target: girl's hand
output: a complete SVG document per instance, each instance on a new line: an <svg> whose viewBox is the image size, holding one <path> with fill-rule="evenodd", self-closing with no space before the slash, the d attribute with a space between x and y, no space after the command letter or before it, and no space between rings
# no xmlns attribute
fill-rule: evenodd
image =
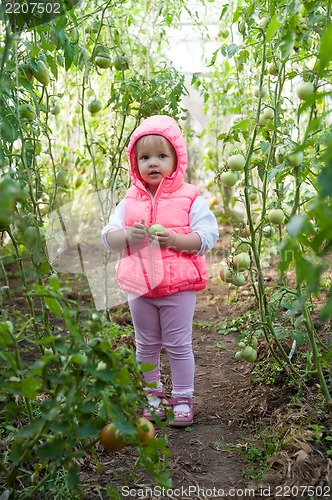
<svg viewBox="0 0 332 500"><path fill-rule="evenodd" d="M173 231L169 229L164 230L166 231L161 232L157 232L151 239L155 244L157 244L162 248L171 248L175 249L176 248L176 244L177 234Z"/></svg>
<svg viewBox="0 0 332 500"><path fill-rule="evenodd" d="M139 222L135 222L133 226L129 229L128 230L128 239L130 243L137 243L141 241L145 238L147 232L147 228L144 224L144 218L139 224Z"/></svg>

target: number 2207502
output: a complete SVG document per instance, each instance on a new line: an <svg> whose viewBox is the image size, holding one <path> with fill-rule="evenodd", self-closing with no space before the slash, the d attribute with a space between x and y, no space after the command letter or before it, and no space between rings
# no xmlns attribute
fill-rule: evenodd
<svg viewBox="0 0 332 500"><path fill-rule="evenodd" d="M331 486L289 486L285 485L283 486L276 486L275 491L276 497L281 497L300 498L306 496L311 496L317 499L320 498L331 498Z"/></svg>
<svg viewBox="0 0 332 500"><path fill-rule="evenodd" d="M61 3L54 1L39 1L34 2L30 1L22 2L6 0L2 0L2 4L5 6L5 10L7 14L55 14L61 14Z"/></svg>

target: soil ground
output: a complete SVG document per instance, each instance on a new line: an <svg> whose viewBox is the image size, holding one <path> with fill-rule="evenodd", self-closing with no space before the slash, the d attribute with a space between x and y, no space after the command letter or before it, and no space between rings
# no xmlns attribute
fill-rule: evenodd
<svg viewBox="0 0 332 500"><path fill-rule="evenodd" d="M331 418L316 405L319 398L317 386L313 381L299 397L297 385L290 384L286 372L272 371L273 361L264 341L260 339L257 363L236 362L234 358L239 336L257 312L257 305L249 285L230 290L229 285L216 279L219 261L226 256L223 250L227 245L231 229L225 226L220 229L223 235L223 249L220 242L208 260L210 277L208 288L198 293L193 332L193 343L196 365L194 402L195 414L193 427L178 430L170 427L156 427L157 437L166 433L170 452L169 465L173 483L172 490L163 493L155 487L155 482L144 469L138 469L134 479L123 492L123 498L166 498L177 499L234 498L239 500L249 498L300 498L305 499L332 498L332 462L327 453L327 447L323 445L324 437L332 434ZM135 449L128 447L118 453L107 453L100 444L96 446L101 460L98 468L89 455L80 465L83 499L88 500L112 498L107 492L107 485L111 483L120 489L124 484L120 476L128 477L137 456ZM163 352L162 361L163 382L166 389L170 391L170 372L167 358ZM271 267L265 270L267 287L277 279L276 271ZM23 297L15 296L12 305L17 309L26 307ZM261 369L261 378L257 377L259 366L269 366ZM326 326L321 325L322 333L326 333ZM269 373L273 379L266 383Z"/></svg>
<svg viewBox="0 0 332 500"><path fill-rule="evenodd" d="M221 229L223 237L208 260L210 276L208 287L198 294L193 330L193 345L196 363L194 404L195 414L193 427L183 429L176 429L169 427L157 428L157 435L167 434L170 452L169 467L173 482L172 490L161 495L159 490L154 491L155 483L144 471L140 472L133 483L124 492L123 498L177 498L181 499L228 498L244 499L249 498L332 498L332 461L328 459L319 445L312 442L310 432L302 428L302 421L314 419L313 407L318 388L311 388L302 401L296 399L297 388L287 383L286 377L281 374L276 383L269 385L257 381L252 375L254 365L244 362L236 362L234 356L238 342L237 338L241 333L241 326L224 327L238 322L233 320L256 313L257 306L249 285L230 292L229 285L216 279L218 262L225 257L230 228L224 225ZM118 476L130 470L134 461L133 450L125 449L119 453L111 455L101 451L103 472L82 468L82 481L86 500L108 497L102 493L108 482L119 485ZM163 384L170 391L170 372L167 358L163 353L162 360ZM258 362L271 358L265 344L262 340L258 349ZM269 267L266 272L266 283L276 281L277 272ZM324 413L320 423L322 428L330 427L331 421ZM309 486L313 488L314 496L310 493ZM278 448L284 439L283 447ZM291 444L286 447L287 439Z"/></svg>

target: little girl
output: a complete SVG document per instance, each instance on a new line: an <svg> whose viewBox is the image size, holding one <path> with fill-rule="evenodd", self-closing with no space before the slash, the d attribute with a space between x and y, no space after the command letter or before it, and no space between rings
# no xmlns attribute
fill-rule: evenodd
<svg viewBox="0 0 332 500"><path fill-rule="evenodd" d="M163 115L157 115L145 119L132 134L128 149L132 185L128 190L125 197L118 205L108 224L102 229L102 238L107 248L112 252L122 252L117 273L120 288L128 292L128 300L135 331L137 360L154 365L152 370L144 374L148 395L149 409L144 409L143 416L152 419L154 414L165 419L165 396L160 378L160 353L163 345L169 358L172 377L172 397L166 404L173 407L174 418L169 424L178 427L192 424L194 412L192 402L194 387L194 359L192 347L192 324L196 300L196 292L205 288L207 283L205 254L212 249L218 237L218 227L217 222L207 203L194 185L184 182L184 178L187 167L187 153L185 141L177 124L173 118ZM155 224L161 225L154 235L149 228Z"/></svg>

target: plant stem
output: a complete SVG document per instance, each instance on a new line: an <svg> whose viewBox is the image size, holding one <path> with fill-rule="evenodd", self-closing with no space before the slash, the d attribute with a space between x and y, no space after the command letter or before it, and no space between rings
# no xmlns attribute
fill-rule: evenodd
<svg viewBox="0 0 332 500"><path fill-rule="evenodd" d="M36 337L38 336L38 328L36 323L35 318L34 306L31 298L28 292L28 287L24 267L22 263L22 257L19 250L16 240L9 226L7 232L12 242L15 252L17 261L19 268L23 286L25 290L25 294L29 309L30 315L32 319L35 333Z"/></svg>
<svg viewBox="0 0 332 500"><path fill-rule="evenodd" d="M332 410L332 398L328 388L328 386L323 373L321 361L322 357L316 342L314 325L306 303L303 304L302 310L304 318L304 321L308 335L309 341L312 349L314 365L316 370L317 378L320 385L321 391L326 401L328 407L331 412Z"/></svg>
<svg viewBox="0 0 332 500"><path fill-rule="evenodd" d="M281 344L275 332L273 324L270 315L262 270L260 260L260 250L256 242L256 235L251 211L251 207L248 189L250 184L249 167L249 163L254 150L254 146L258 131L261 108L261 94L259 94L256 122L249 147L244 168L245 182L245 186L244 190L246 210L251 237L251 246L257 272L259 305L259 309L262 321L266 326L264 329L264 334L271 352L278 364L282 366L282 362L272 347L268 334L267 329L271 334L283 359L289 366L291 370L297 377L301 378L300 374L296 371ZM266 45L264 38L262 57L262 62L259 85L259 89L261 89L265 72L266 52ZM267 177L265 173L265 188L263 192L263 200L262 217L264 217L266 202L266 185ZM270 156L272 151L270 147Z"/></svg>

